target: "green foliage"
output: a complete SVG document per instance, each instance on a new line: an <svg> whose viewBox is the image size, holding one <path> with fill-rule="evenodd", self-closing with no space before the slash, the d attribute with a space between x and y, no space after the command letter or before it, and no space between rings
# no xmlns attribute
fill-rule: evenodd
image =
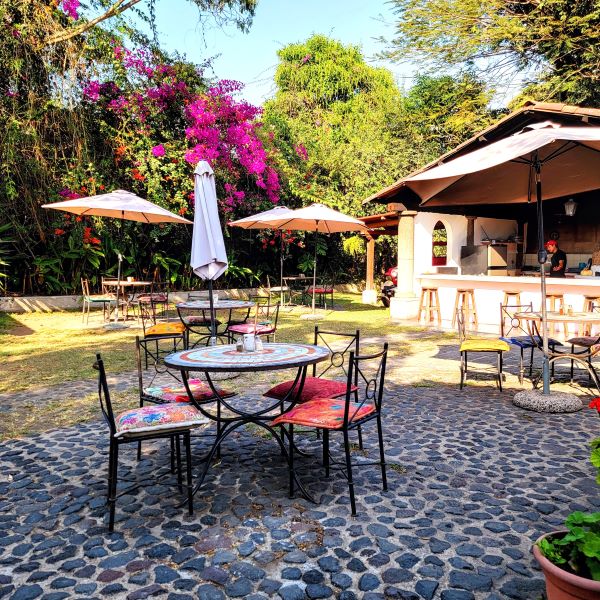
<svg viewBox="0 0 600 600"><path fill-rule="evenodd" d="M533 82L525 94L539 100L551 100L580 104L597 105L600 98L600 3L587 0L528 0L518 1L496 0L393 0L397 17L396 36L391 42L387 55L398 60L412 59L422 64L429 63L435 68L447 70L449 66L471 67L477 64L488 78L500 82L520 71Z"/></svg>
<svg viewBox="0 0 600 600"><path fill-rule="evenodd" d="M576 510L568 516L565 522L568 531L564 535L556 534L543 539L537 544L541 552L550 561L568 571L582 577L600 581L600 512L588 514ZM591 442L592 454L591 463L599 469L597 480L600 484L600 437Z"/></svg>
<svg viewBox="0 0 600 600"><path fill-rule="evenodd" d="M365 239L363 236L354 235L343 240L343 248L346 253L355 258L363 256L365 253L366 248Z"/></svg>

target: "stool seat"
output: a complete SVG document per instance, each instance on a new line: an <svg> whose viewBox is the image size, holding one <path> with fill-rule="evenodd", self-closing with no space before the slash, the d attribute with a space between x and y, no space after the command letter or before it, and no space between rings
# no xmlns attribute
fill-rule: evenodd
<svg viewBox="0 0 600 600"><path fill-rule="evenodd" d="M504 294L503 305L508 306L521 306L521 298L519 290L504 290Z"/></svg>
<svg viewBox="0 0 600 600"><path fill-rule="evenodd" d="M417 319L420 323L422 317L425 317L425 322L429 324L433 322L435 317L437 321L438 326L441 326L441 309L439 300L438 289L437 287L422 287Z"/></svg>
<svg viewBox="0 0 600 600"><path fill-rule="evenodd" d="M476 331L478 328L478 319L475 301L474 288L460 288L456 290L456 293L452 324L455 328L457 319L457 314L461 309L464 314L464 323L467 328L471 322Z"/></svg>

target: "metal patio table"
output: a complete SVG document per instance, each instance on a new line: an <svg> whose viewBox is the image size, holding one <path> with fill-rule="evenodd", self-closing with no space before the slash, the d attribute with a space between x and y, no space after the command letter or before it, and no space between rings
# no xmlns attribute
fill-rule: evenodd
<svg viewBox="0 0 600 600"><path fill-rule="evenodd" d="M287 449L282 436L287 436L287 430L282 427L272 427L269 423L274 417L274 413L293 406L299 397L305 380L308 366L321 362L329 356L329 349L316 345L284 343L265 343L262 350L251 352L238 352L235 345L209 346L181 351L168 355L164 360L166 367L181 371L183 381L191 403L204 415L217 423L217 435L205 462L204 468L194 488L194 495L202 485L211 463L221 444L232 432L249 423L259 426L267 430L279 444L282 452L289 464L292 459ZM219 396L218 390L211 377L211 373L228 372L252 372L290 369L297 368L297 374L289 393L282 399L265 399L269 406L256 406L254 410L248 411L235 406L235 397L226 399ZM188 383L188 372L203 372L215 396L213 401L217 403L216 415L206 410L206 403L198 403L194 398ZM303 486L292 468L290 472L291 476L305 498L315 502Z"/></svg>

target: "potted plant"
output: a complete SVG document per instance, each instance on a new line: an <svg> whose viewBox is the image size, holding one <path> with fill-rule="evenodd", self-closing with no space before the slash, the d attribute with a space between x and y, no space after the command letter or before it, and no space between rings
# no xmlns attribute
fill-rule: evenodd
<svg viewBox="0 0 600 600"><path fill-rule="evenodd" d="M600 596L600 512L588 514L576 510L568 516L565 523L566 530L546 534L540 537L533 546L533 552L545 575L548 600L598 600ZM591 442L591 463L599 469L596 480L600 485L600 437ZM595 408L600 412L600 398L596 398L590 402L590 408Z"/></svg>

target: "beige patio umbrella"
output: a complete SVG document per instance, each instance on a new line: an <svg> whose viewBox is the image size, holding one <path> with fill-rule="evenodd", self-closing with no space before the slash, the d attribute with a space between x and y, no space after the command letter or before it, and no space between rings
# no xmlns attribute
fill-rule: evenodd
<svg viewBox="0 0 600 600"><path fill-rule="evenodd" d="M277 206L273 208L235 221L228 222L228 226L240 227L244 229L270 229L274 227L264 220L268 221L273 219L278 220L287 217L294 211L284 206ZM283 245L283 236L280 236L280 299L283 306L284 302L283 267L284 266Z"/></svg>
<svg viewBox="0 0 600 600"><path fill-rule="evenodd" d="M564 127L549 121L527 127L522 131L440 165L401 180L400 184L413 190L422 200L421 205L434 206L517 203L529 202L535 194L537 204L538 242L538 261L541 266L541 289L542 299L546 296L545 272L543 266L547 258L544 242L542 201L592 190L600 189L600 127L588 126ZM542 327L544 358L543 369L544 394L549 394L548 332L547 324L546 303L542 301Z"/></svg>
<svg viewBox="0 0 600 600"><path fill-rule="evenodd" d="M290 213L281 217L261 218L261 222L274 229L315 231L315 246L313 272L312 314L315 315L315 296L317 261L317 239L318 233L331 233L351 231L367 231L368 229L362 221L334 210L320 203L316 203L306 207L295 210Z"/></svg>
<svg viewBox="0 0 600 600"><path fill-rule="evenodd" d="M53 209L84 216L93 216L108 217L146 223L163 223L167 222L191 224L191 222L183 217L175 214L144 199L131 192L123 190L115 190L105 194L79 198L42 205L43 208ZM122 255L120 251L116 254L118 258L117 291L115 322L119 320L119 302Z"/></svg>

